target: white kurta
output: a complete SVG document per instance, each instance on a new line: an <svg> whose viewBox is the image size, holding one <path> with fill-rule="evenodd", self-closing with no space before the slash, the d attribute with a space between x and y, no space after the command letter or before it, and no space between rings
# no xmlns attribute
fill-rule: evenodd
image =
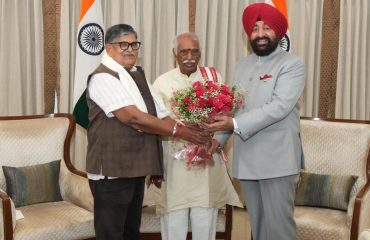
<svg viewBox="0 0 370 240"><path fill-rule="evenodd" d="M226 168L226 163L222 160L218 154L214 154L214 165L205 167L194 166L189 170L186 164L186 160L178 160L173 157L174 153L180 150L185 142L178 139L174 142L172 138L163 138L164 164L164 176L165 180L160 191L155 194L157 210L157 214L160 215L175 210L194 207L202 207L221 208L227 203L231 205L242 206L238 196L232 184ZM153 85L154 88L162 98L167 108L171 113L171 118L177 119L171 110L169 101L175 91L191 85L193 82L201 79L201 74L199 69L188 77L180 72L178 67L158 77ZM217 80L221 81L219 74Z"/></svg>

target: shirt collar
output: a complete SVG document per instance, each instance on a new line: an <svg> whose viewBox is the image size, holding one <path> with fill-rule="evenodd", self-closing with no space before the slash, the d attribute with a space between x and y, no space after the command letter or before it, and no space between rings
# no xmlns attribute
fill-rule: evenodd
<svg viewBox="0 0 370 240"><path fill-rule="evenodd" d="M128 72L132 72L137 71L137 70L136 66L131 67L133 68L126 68L124 69Z"/></svg>

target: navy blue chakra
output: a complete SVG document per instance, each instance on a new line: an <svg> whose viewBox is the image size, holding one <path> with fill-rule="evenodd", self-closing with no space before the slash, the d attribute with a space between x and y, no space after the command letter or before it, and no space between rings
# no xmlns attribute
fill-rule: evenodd
<svg viewBox="0 0 370 240"><path fill-rule="evenodd" d="M291 46L290 45L290 41L289 37L285 34L285 36L280 40L279 44L282 49L288 52L289 52Z"/></svg>
<svg viewBox="0 0 370 240"><path fill-rule="evenodd" d="M95 23L91 23L84 25L80 30L78 36L78 44L81 50L87 54L92 55L98 55L103 51L104 47L104 32L100 25L99 25Z"/></svg>

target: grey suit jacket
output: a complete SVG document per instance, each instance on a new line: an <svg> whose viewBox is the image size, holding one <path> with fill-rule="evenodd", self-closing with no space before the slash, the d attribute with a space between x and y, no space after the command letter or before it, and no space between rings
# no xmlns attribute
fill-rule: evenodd
<svg viewBox="0 0 370 240"><path fill-rule="evenodd" d="M245 104L234 117L238 127L235 135L234 146L233 175L240 179L265 179L286 176L298 173L301 168L304 167L304 161L300 136L300 122L299 99L305 85L305 67L303 62L295 56L282 50L279 48L268 56L262 57L253 54L241 60L236 67L235 76L235 83L245 89ZM227 140L228 134L216 134L216 138L220 141L222 146Z"/></svg>

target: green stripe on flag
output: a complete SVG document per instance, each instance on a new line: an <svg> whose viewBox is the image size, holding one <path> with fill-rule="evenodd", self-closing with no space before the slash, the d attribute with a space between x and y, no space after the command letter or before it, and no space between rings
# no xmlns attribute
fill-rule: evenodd
<svg viewBox="0 0 370 240"><path fill-rule="evenodd" d="M73 111L73 115L74 115L76 119L76 123L83 127L83 128L87 129L89 122L88 116L89 110L87 103L86 96L86 88L85 90L77 102Z"/></svg>

